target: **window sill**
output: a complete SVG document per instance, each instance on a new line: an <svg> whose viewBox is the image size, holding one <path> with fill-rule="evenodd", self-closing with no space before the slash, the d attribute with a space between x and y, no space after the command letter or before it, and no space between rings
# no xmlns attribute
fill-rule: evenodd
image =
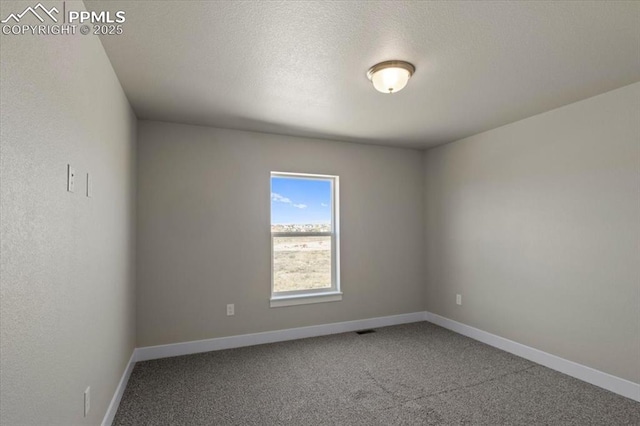
<svg viewBox="0 0 640 426"><path fill-rule="evenodd" d="M307 304L342 301L342 292L325 292L323 293L310 294L287 296L272 297L270 300L270 308Z"/></svg>

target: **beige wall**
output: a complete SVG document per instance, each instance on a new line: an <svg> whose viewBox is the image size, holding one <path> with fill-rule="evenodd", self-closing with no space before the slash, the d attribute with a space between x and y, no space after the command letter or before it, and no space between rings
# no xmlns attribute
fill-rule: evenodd
<svg viewBox="0 0 640 426"><path fill-rule="evenodd" d="M135 345L134 252L134 181L136 120L97 37L79 35L73 36L1 36L1 116L0 207L1 211L0 312L0 424L7 425L99 425ZM66 192L66 168L68 163L74 164L79 177L75 194ZM89 170L94 178L94 198L86 199L84 175ZM88 417L83 419L83 391L91 385L91 409ZM2 2L1 17L34 3L13 4ZM82 9L82 4L67 1L67 8Z"/></svg>
<svg viewBox="0 0 640 426"><path fill-rule="evenodd" d="M619 89L496 129L427 151L425 158L427 265L427 309L435 313L635 382L640 380L640 83ZM456 293L463 294L463 306L455 306Z"/></svg>
<svg viewBox="0 0 640 426"><path fill-rule="evenodd" d="M379 147L147 121L140 121L139 126L138 184L138 346L146 346L420 311L424 309L422 153L414 150ZM341 281L344 294L343 301L270 309L270 171L302 172L339 175L341 203ZM226 317L226 303L235 303L236 316Z"/></svg>

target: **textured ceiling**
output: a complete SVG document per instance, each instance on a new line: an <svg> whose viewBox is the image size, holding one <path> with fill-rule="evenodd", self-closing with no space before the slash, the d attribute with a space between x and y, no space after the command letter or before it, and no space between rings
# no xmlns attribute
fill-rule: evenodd
<svg viewBox="0 0 640 426"><path fill-rule="evenodd" d="M102 36L102 42L138 118L142 118L248 130L390 145L426 147L452 141L640 80L640 2L363 2L234 2L140 1L136 2L84 1L89 10L126 10L124 35ZM393 95L378 94L366 78L366 70L373 64L390 58L411 61L418 69L405 90Z"/></svg>

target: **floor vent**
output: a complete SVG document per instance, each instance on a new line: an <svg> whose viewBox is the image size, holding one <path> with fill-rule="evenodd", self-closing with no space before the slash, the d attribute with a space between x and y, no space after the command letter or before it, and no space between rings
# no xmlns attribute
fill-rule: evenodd
<svg viewBox="0 0 640 426"><path fill-rule="evenodd" d="M368 330L364 330L356 331L357 334L360 335L373 333L376 331L372 329L366 329Z"/></svg>

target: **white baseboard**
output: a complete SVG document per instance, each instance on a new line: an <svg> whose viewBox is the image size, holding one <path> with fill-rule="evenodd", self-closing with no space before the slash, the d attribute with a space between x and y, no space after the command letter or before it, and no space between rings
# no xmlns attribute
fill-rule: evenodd
<svg viewBox="0 0 640 426"><path fill-rule="evenodd" d="M425 320L455 332L547 367L586 382L631 399L640 402L640 384L632 382L586 366L542 351L490 333L430 312L425 312Z"/></svg>
<svg viewBox="0 0 640 426"><path fill-rule="evenodd" d="M623 396L640 402L640 384L635 383L513 341L467 325L429 312L416 312L406 314L327 324L202 340L155 346L136 348L124 372L104 418L101 426L111 426L133 368L136 362L205 352L306 338L416 322L427 321L518 356Z"/></svg>
<svg viewBox="0 0 640 426"><path fill-rule="evenodd" d="M114 419L123 395L132 372L136 361L135 356L136 350L134 349L127 365L118 385L101 424L103 426L111 426Z"/></svg>
<svg viewBox="0 0 640 426"><path fill-rule="evenodd" d="M143 361L226 349L270 343L313 337L387 326L424 321L424 311L405 314L335 323L272 331L186 342L155 346L142 347L135 350L135 361Z"/></svg>

